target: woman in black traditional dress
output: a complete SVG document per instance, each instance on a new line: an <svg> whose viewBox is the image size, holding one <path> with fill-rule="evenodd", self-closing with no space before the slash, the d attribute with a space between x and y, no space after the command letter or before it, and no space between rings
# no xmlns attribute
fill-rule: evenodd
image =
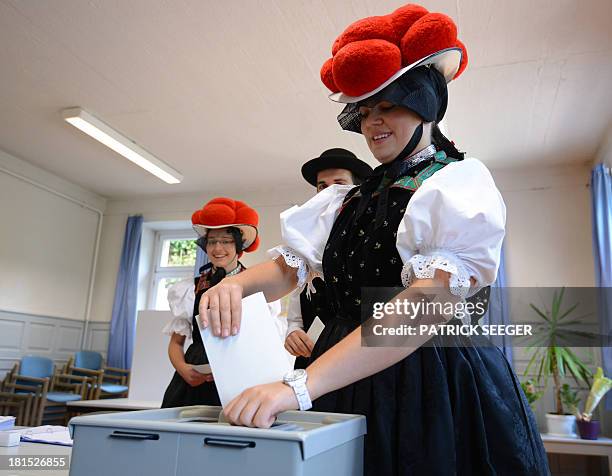
<svg viewBox="0 0 612 476"><path fill-rule="evenodd" d="M200 269L200 276L195 279L195 286L187 282L178 283L170 289L168 297L171 310L175 317L164 329L164 333L171 336L168 351L171 362L176 371L164 395L162 408L195 405L220 405L219 396L211 373L203 373L193 369L194 365L207 364L208 360L200 334L197 330L196 316L200 299L203 293L226 277L235 275L247 269L238 261L243 252L250 252L256 250L259 244L258 231L258 216L255 210L242 202L227 198L220 197L212 200L192 214L192 224L199 237L197 244L206 252L210 262ZM184 354L184 343L187 338L192 338L193 342Z"/></svg>
<svg viewBox="0 0 612 476"><path fill-rule="evenodd" d="M488 170L479 160L464 157L437 127L447 108L447 83L458 76L467 65L467 55L451 18L408 4L389 15L364 19L349 26L333 45L333 58L322 67L322 80L334 92L331 99L348 104L338 118L343 129L362 134L380 165L360 187L331 186L302 206L289 209L281 215L283 245L275 249L276 259L223 281L205 293L200 304L201 324L212 326L214 333L240 325L239 297L263 290L270 301L322 274L335 314L316 343L309 368L287 375L283 381L247 389L223 409L231 423L269 428L279 411L313 406L315 410L365 414L367 423L364 469L366 475L549 475L545 452L532 414L513 372L499 348L483 345L480 337L445 340L420 334L404 338L403 347L362 347L362 302L365 287L383 288L405 286L398 299L418 300L419 292L445 290L437 299L453 302L476 296L496 279L505 227L505 205Z"/></svg>

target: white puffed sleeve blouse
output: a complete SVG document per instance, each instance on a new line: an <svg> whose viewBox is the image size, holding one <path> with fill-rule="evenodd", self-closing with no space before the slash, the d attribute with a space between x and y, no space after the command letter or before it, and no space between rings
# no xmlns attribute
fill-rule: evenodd
<svg viewBox="0 0 612 476"><path fill-rule="evenodd" d="M169 306L173 317L166 325L161 332L170 336L174 333L184 336L191 340L192 334L192 317L195 300L195 286L193 278L180 280L169 288L167 297Z"/></svg>
<svg viewBox="0 0 612 476"><path fill-rule="evenodd" d="M502 198L488 169L477 159L469 158L462 161L452 162L426 180L414 194L408 204L403 218L398 227L396 244L398 252L403 262L402 283L407 287L415 279L433 278L436 268L450 273L450 289L453 294L466 298L495 281L499 265L502 242L505 234L506 209ZM316 276L322 276L322 259L324 248L343 201L351 186L334 185L319 193L303 205L290 208L281 214L281 230L283 244L269 251L272 257L282 256L288 265L298 269L298 287L302 288ZM470 278L474 279L476 285L470 286Z"/></svg>

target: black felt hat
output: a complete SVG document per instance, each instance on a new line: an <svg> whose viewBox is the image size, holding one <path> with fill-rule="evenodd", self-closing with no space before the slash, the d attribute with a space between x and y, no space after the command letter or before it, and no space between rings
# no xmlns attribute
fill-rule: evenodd
<svg viewBox="0 0 612 476"><path fill-rule="evenodd" d="M316 187L317 185L317 175L320 171L330 169L345 169L350 171L356 178L363 179L371 174L373 169L367 164L359 159L351 152L345 149L339 148L333 148L323 152L320 156L310 160L303 165L301 169L302 175L307 182Z"/></svg>

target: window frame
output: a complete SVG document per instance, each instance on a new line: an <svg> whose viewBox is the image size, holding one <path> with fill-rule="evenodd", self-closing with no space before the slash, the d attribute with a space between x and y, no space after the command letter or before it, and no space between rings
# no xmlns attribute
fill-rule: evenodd
<svg viewBox="0 0 612 476"><path fill-rule="evenodd" d="M175 229L173 230L158 230L155 232L154 245L153 260L151 264L151 275L147 303L147 309L152 310L162 310L157 308L157 294L161 280L167 278L176 278L183 279L195 277L195 266L170 266L164 267L160 264L162 256L163 244L166 240L197 240L198 236L194 230L190 229Z"/></svg>

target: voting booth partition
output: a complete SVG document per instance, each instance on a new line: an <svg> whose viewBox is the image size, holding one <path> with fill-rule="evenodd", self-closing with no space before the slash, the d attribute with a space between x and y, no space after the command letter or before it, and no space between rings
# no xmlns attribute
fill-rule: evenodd
<svg viewBox="0 0 612 476"><path fill-rule="evenodd" d="M173 375L174 370L168 356L168 350L169 336L162 333L162 329L172 318L170 311L155 311L145 310L138 313L136 329L136 333L132 365L132 373L128 398L132 400L157 401L161 402L165 391ZM185 349L189 345L190 341L185 343Z"/></svg>

